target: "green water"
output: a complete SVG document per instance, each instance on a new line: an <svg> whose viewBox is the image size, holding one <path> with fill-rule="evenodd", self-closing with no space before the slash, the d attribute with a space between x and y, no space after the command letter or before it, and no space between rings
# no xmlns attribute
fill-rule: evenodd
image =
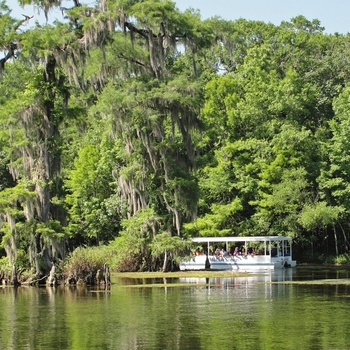
<svg viewBox="0 0 350 350"><path fill-rule="evenodd" d="M349 278L350 274L347 270L297 269L288 269L281 275L266 275L258 277L221 279L181 279L144 281L114 280L110 290L94 290L83 288L39 288L25 287L0 289L0 349L146 349L301 349L333 349L338 350L350 348L350 285L334 285L269 283L276 281L309 281L321 279Z"/></svg>

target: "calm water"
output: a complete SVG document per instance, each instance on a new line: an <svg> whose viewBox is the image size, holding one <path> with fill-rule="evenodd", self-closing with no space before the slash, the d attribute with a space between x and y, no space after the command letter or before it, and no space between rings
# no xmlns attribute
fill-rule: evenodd
<svg viewBox="0 0 350 350"><path fill-rule="evenodd" d="M257 277L221 279L187 279L131 281L114 279L110 290L91 290L84 288L41 288L21 287L16 290L12 288L0 288L0 349L123 349L221 349L291 349L295 350L316 349L350 349L350 286L345 285L281 284L269 283L276 281L287 281L350 278L350 270L340 269L313 269L298 267L294 269L288 269L279 275L269 274Z"/></svg>

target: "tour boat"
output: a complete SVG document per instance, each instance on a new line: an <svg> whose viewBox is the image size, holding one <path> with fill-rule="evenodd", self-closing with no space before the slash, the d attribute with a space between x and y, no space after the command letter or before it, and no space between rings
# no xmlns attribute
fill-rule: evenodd
<svg viewBox="0 0 350 350"><path fill-rule="evenodd" d="M190 239L198 246L192 256L180 262L180 270L200 270L204 269L221 270L242 270L240 271L268 269L271 270L296 266L296 261L292 259L292 238L283 236L252 236L250 237L199 237Z"/></svg>

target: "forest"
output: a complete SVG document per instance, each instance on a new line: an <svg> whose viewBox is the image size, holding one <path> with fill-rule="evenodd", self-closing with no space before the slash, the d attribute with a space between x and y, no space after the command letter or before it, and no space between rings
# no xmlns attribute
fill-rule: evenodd
<svg viewBox="0 0 350 350"><path fill-rule="evenodd" d="M20 5L32 5L49 19L52 9L60 9L65 19L41 24L29 16L15 18L6 0L0 2L0 267L13 266L38 278L47 274L51 267L73 259L80 254L85 257L101 254L116 271L147 271L175 269L179 258L188 248L188 238L199 236L240 236L283 235L292 237L297 260L322 262L329 256L349 261L350 234L350 34L326 34L319 20L299 16L276 25L243 19L229 21L216 17L204 20L197 9L180 11L172 0L98 0L88 5L72 0L70 8L62 7L63 0L17 0Z"/></svg>

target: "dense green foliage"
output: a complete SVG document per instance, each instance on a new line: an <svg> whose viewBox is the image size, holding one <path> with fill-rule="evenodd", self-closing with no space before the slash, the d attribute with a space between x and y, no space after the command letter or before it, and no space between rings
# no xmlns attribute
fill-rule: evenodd
<svg viewBox="0 0 350 350"><path fill-rule="evenodd" d="M318 20L310 21L301 16L278 25L243 20L227 21L217 18L202 21L197 11L180 12L171 0L98 0L95 5L83 5L75 0L70 9L61 8L66 20L52 24L25 26L31 19L14 19L6 2L0 2L0 29L0 167L1 255L6 255L10 263L30 270L39 277L47 272L51 265L83 245L88 247L108 244L117 250L114 265L119 270L148 270L173 268L177 258L188 247L183 238L199 235L285 235L293 237L300 257L324 254L341 255L349 252L350 124L350 92L349 35L326 35ZM33 3L49 16L49 8L61 5L61 1L27 1L20 4Z"/></svg>

